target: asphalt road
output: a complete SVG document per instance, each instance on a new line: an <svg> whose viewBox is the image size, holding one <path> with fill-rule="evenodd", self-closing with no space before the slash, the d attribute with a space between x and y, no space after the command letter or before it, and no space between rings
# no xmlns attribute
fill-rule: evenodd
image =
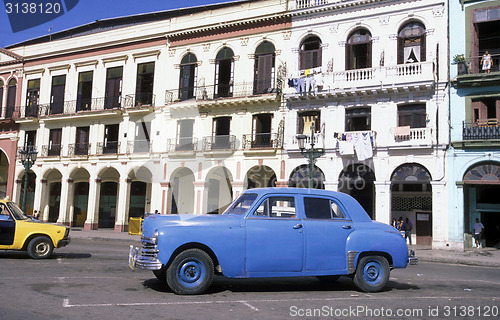
<svg viewBox="0 0 500 320"><path fill-rule="evenodd" d="M380 317L386 319L498 319L500 315L500 270L494 268L476 267L422 262L418 265L392 271L390 281L384 292L369 294L358 291L349 277L343 277L333 283L326 283L313 278L285 279L233 280L220 277L215 279L209 293L199 296L179 296L174 294L149 271L139 270L132 272L127 267L128 243L123 241L75 239L69 246L56 250L53 258L40 261L31 260L25 253L0 252L0 320L19 319L252 319L372 319Z"/></svg>

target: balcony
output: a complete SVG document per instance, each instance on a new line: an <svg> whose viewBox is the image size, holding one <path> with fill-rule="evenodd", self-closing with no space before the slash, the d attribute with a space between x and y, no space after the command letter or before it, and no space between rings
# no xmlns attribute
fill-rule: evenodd
<svg viewBox="0 0 500 320"><path fill-rule="evenodd" d="M490 72L483 71L480 65L482 56L467 57L464 62L457 63L457 76L451 81L452 85L456 88L481 87L488 86L500 85L500 71L499 67L500 61L500 54L491 54L493 63Z"/></svg>
<svg viewBox="0 0 500 320"><path fill-rule="evenodd" d="M215 136L208 136L203 138L202 147L202 152L219 151L234 151L236 148L236 137L233 135L219 135Z"/></svg>
<svg viewBox="0 0 500 320"><path fill-rule="evenodd" d="M491 140L500 139L500 127L497 119L486 119L476 122L463 122L463 140Z"/></svg>
<svg viewBox="0 0 500 320"><path fill-rule="evenodd" d="M304 9L329 4L331 3L342 2L341 0L292 0L289 5L291 10L296 9Z"/></svg>
<svg viewBox="0 0 500 320"><path fill-rule="evenodd" d="M92 112L115 109L121 108L113 103L117 99L114 97L103 97L101 98L83 99L77 100L73 100L61 102L57 102L49 104L39 105L38 108L38 116L48 116L64 114L65 115L81 113L86 112Z"/></svg>
<svg viewBox="0 0 500 320"><path fill-rule="evenodd" d="M97 143L97 148L96 153L97 155L114 154L118 154L120 146L120 142L118 141L108 141L106 142L101 142Z"/></svg>
<svg viewBox="0 0 500 320"><path fill-rule="evenodd" d="M314 79L312 87L306 88L304 85L304 93L300 87L294 88L287 87L285 95L288 100L295 101L310 99L343 98L341 97L373 95L390 92L400 92L417 91L431 89L434 85L434 64L431 62L424 62L420 63L404 64L385 67L379 67L350 70L328 73L323 73L312 76L308 79ZM317 80L321 80L321 86Z"/></svg>
<svg viewBox="0 0 500 320"><path fill-rule="evenodd" d="M128 108L133 108L137 107L150 106L154 107L155 105L155 94L149 93L142 93L140 94L126 95L124 99L123 107Z"/></svg>
<svg viewBox="0 0 500 320"><path fill-rule="evenodd" d="M49 145L43 145L42 148L41 153L41 157L57 157L61 156L62 145L58 144L51 144Z"/></svg>
<svg viewBox="0 0 500 320"><path fill-rule="evenodd" d="M182 138L172 139L168 139L167 142L167 152L172 153L179 153L179 154L183 153L194 154L197 150L198 152L198 139L194 137L180 137Z"/></svg>
<svg viewBox="0 0 500 320"><path fill-rule="evenodd" d="M88 143L75 143L73 144L69 144L68 147L68 156L72 157L73 156L88 156L90 152L90 147L92 146Z"/></svg>
<svg viewBox="0 0 500 320"><path fill-rule="evenodd" d="M432 128L417 128L401 127L397 127L392 130L394 134L394 142L396 147L428 147L432 146Z"/></svg>
<svg viewBox="0 0 500 320"><path fill-rule="evenodd" d="M267 81L265 82L246 82L234 84L222 85L212 85L193 87L182 89L177 89L167 90L165 94L165 104L172 104L184 101L192 100L201 102L204 101L211 101L226 98L235 98L256 97L259 101L259 97L265 95L267 96L272 95L272 100L276 99L278 90L275 81Z"/></svg>
<svg viewBox="0 0 500 320"><path fill-rule="evenodd" d="M242 145L243 149L248 150L263 150L261 149L275 150L282 147L282 142L276 133L258 133L254 134L243 134Z"/></svg>
<svg viewBox="0 0 500 320"><path fill-rule="evenodd" d="M148 140L135 140L133 141L128 141L127 146L127 154L140 153L151 153L152 151L152 143Z"/></svg>

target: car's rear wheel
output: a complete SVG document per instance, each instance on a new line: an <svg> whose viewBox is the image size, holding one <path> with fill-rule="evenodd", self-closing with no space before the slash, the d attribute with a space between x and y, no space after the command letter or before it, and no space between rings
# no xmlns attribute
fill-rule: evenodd
<svg viewBox="0 0 500 320"><path fill-rule="evenodd" d="M169 267L166 272L166 277L167 283L174 293L184 295L189 295L200 294L206 291L210 285L212 281L214 273L214 267L213 262L209 255L204 251L199 249L188 249L177 255Z"/></svg>
<svg viewBox="0 0 500 320"><path fill-rule="evenodd" d="M29 256L34 259L43 259L47 258L52 254L54 247L51 239L45 236L37 236L30 241L28 245L27 250Z"/></svg>
<svg viewBox="0 0 500 320"><path fill-rule="evenodd" d="M354 278L354 282L357 287L361 290L367 292L377 292L382 290L385 286L389 278L390 270L389 264L385 258L380 256L368 256L363 258L359 261Z"/></svg>

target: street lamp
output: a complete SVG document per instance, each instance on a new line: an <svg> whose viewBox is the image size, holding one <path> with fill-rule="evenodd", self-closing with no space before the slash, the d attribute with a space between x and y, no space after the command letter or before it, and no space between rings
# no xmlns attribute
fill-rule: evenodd
<svg viewBox="0 0 500 320"><path fill-rule="evenodd" d="M304 145L307 137L306 135L302 134L296 136L299 148L302 155L308 160L309 164L309 180L308 187L313 189L314 185L313 181L314 177L314 166L316 159L322 156L325 152L324 148L314 148L315 143L314 142L315 123L313 122L311 125L311 133L310 148L306 150Z"/></svg>
<svg viewBox="0 0 500 320"><path fill-rule="evenodd" d="M37 151L31 144L27 146L26 146L21 150L19 152L21 158L21 162L25 169L25 178L23 198L22 205L22 211L26 213L27 190L28 184L28 174L31 168L35 162L37 157Z"/></svg>

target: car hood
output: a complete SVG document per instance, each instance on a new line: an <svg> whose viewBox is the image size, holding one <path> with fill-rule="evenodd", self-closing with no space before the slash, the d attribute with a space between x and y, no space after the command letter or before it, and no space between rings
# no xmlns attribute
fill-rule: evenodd
<svg viewBox="0 0 500 320"><path fill-rule="evenodd" d="M158 215L149 215L143 222L143 232L145 236L150 236L154 230L164 227L172 227L176 226L180 227L187 226L209 226L213 227L218 226L224 226L233 227L241 226L242 217L231 215L205 214L178 214Z"/></svg>

